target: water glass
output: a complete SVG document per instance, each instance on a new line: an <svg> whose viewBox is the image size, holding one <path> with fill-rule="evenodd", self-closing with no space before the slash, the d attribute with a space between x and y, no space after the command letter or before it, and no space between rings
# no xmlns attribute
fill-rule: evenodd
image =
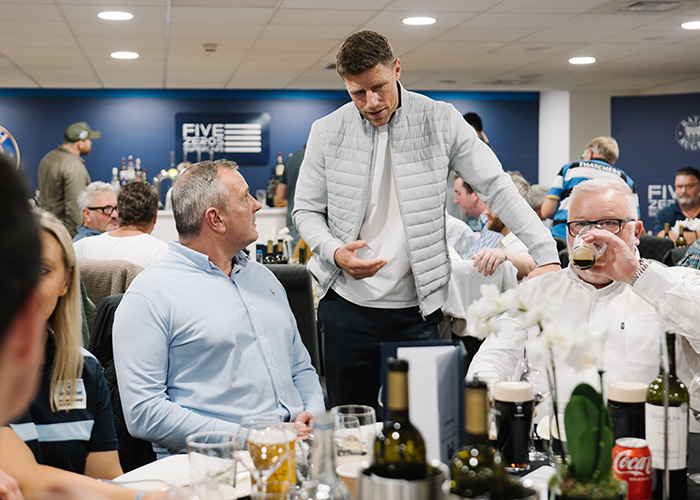
<svg viewBox="0 0 700 500"><path fill-rule="evenodd" d="M336 465L353 461L367 461L371 463L375 438L377 433L375 410L370 406L349 404L334 407L330 410L335 422L334 438L336 445Z"/></svg>
<svg viewBox="0 0 700 500"><path fill-rule="evenodd" d="M223 431L208 431L192 434L186 438L186 442L189 461L191 481L192 485L195 490L206 494L207 498L227 498L234 492L236 469L236 454L239 448L239 439L235 434Z"/></svg>

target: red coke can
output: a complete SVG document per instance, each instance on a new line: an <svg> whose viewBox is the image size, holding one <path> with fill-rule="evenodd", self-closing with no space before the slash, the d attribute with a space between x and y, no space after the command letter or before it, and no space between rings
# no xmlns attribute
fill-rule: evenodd
<svg viewBox="0 0 700 500"><path fill-rule="evenodd" d="M616 439L612 454L613 460L613 471L616 476L627 485L627 500L652 500L652 476L651 453L646 441L644 439L627 437Z"/></svg>

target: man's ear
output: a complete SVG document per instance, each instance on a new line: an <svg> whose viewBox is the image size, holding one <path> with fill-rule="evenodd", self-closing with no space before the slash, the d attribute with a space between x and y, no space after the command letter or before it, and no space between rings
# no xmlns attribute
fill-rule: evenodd
<svg viewBox="0 0 700 500"><path fill-rule="evenodd" d="M206 223L209 228L218 233L225 232L225 224L219 215L219 210L213 207L209 207L205 213L204 218Z"/></svg>
<svg viewBox="0 0 700 500"><path fill-rule="evenodd" d="M639 239L642 233L643 225L642 221L637 221L633 224L635 224L635 228L634 232L635 238L635 245L639 245Z"/></svg>

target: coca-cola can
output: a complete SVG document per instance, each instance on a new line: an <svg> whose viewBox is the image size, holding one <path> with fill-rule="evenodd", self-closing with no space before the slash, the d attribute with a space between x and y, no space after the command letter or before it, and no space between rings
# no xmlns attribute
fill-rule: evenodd
<svg viewBox="0 0 700 500"><path fill-rule="evenodd" d="M613 451L613 471L616 476L627 485L627 500L652 500L652 476L651 453L646 440L638 438L631 438L627 437L616 439Z"/></svg>

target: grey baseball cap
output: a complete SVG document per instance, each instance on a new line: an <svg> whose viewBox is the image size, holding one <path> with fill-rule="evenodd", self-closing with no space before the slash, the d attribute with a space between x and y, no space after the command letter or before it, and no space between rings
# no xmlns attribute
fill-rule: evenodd
<svg viewBox="0 0 700 500"><path fill-rule="evenodd" d="M64 133L65 139L71 142L75 142L88 139L97 139L101 137L101 132L97 130L92 130L86 122L77 122L68 126Z"/></svg>

